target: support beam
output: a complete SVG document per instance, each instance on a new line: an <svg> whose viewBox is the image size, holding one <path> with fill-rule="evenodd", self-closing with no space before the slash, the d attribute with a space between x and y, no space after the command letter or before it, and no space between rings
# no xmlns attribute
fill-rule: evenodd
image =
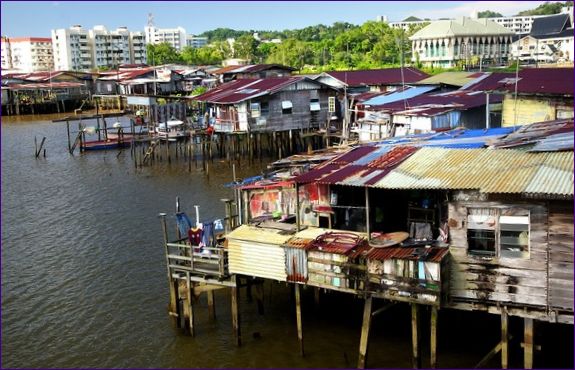
<svg viewBox="0 0 575 370"><path fill-rule="evenodd" d="M524 321L524 369L533 369L533 326L534 322L532 318L525 318Z"/></svg>
<svg viewBox="0 0 575 370"><path fill-rule="evenodd" d="M508 369L508 339L509 341L508 334L508 315L507 308L504 306L501 310L501 369Z"/></svg>
<svg viewBox="0 0 575 370"><path fill-rule="evenodd" d="M264 280L259 280L255 286L255 290L254 293L258 310L258 314L263 316L264 312L264 288L263 283L264 285Z"/></svg>
<svg viewBox="0 0 575 370"><path fill-rule="evenodd" d="M239 301L239 287L237 283L237 275L234 275L232 279L236 285L231 288L231 299L232 319L233 329L236 341L236 346L241 346L241 331L240 324Z"/></svg>
<svg viewBox="0 0 575 370"><path fill-rule="evenodd" d="M214 290L209 290L208 292L207 290L207 295L208 311L210 320L215 320L216 317L215 300Z"/></svg>
<svg viewBox="0 0 575 370"><path fill-rule="evenodd" d="M186 302L188 314L188 328L191 336L194 337L195 335L195 326L193 310L193 295L194 293L193 286L190 279L190 273L186 271L186 293L187 297Z"/></svg>
<svg viewBox="0 0 575 370"><path fill-rule="evenodd" d="M431 317L430 340L430 367L435 370L437 363L437 330L438 310L438 306L431 306Z"/></svg>
<svg viewBox="0 0 575 370"><path fill-rule="evenodd" d="M295 290L296 312L297 331L300 350L300 353L303 358L304 355L304 351L303 334L302 323L301 300L300 285L296 283L294 286Z"/></svg>
<svg viewBox="0 0 575 370"><path fill-rule="evenodd" d="M412 365L414 369L421 368L420 343L419 326L419 306L414 303L411 304L412 318L411 322L412 330L412 354L413 356L412 361Z"/></svg>
<svg viewBox="0 0 575 370"><path fill-rule="evenodd" d="M364 369L366 365L370 326L371 326L372 312L372 298L373 297L369 296L365 298L365 299L362 328L360 342L358 364L358 369Z"/></svg>

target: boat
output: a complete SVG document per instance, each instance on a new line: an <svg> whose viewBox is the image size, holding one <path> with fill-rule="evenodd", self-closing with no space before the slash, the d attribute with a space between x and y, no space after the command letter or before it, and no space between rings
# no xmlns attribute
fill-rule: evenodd
<svg viewBox="0 0 575 370"><path fill-rule="evenodd" d="M187 137L188 133L185 125L183 121L172 118L165 122L160 123L156 126L154 131L160 138L164 138L176 140L182 138Z"/></svg>
<svg viewBox="0 0 575 370"><path fill-rule="evenodd" d="M101 150L116 149L130 147L131 144L130 141L114 139L109 139L107 140L87 141L82 144L83 151L84 150L90 151Z"/></svg>

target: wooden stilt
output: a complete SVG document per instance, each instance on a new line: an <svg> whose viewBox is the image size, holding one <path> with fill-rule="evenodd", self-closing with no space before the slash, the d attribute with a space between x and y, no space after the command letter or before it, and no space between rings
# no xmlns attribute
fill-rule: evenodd
<svg viewBox="0 0 575 370"><path fill-rule="evenodd" d="M314 301L316 306L319 306L320 304L320 288L316 287L314 289Z"/></svg>
<svg viewBox="0 0 575 370"><path fill-rule="evenodd" d="M372 298L373 297L369 296L365 298L363 318L362 328L360 342L358 364L358 369L364 369L366 365L367 359L367 353L369 337L372 315Z"/></svg>
<svg viewBox="0 0 575 370"><path fill-rule="evenodd" d="M264 313L264 303L263 305L264 299L264 290L263 285L264 281L262 280L256 284L254 294L255 296L258 309L258 314L263 315Z"/></svg>
<svg viewBox="0 0 575 370"><path fill-rule="evenodd" d="M210 320L215 320L216 317L215 302L214 290L209 290L207 292L208 312Z"/></svg>
<svg viewBox="0 0 575 370"><path fill-rule="evenodd" d="M533 369L533 325L534 323L532 318L525 318L524 321L524 369Z"/></svg>
<svg viewBox="0 0 575 370"><path fill-rule="evenodd" d="M412 330L412 352L413 356L412 361L413 368L417 369L421 367L420 346L419 323L419 306L413 302L411 305L412 311L412 318L411 322Z"/></svg>
<svg viewBox="0 0 575 370"><path fill-rule="evenodd" d="M186 292L187 297L186 301L188 314L188 328L192 337L195 336L195 330L193 308L193 287L190 278L190 273L186 271Z"/></svg>
<svg viewBox="0 0 575 370"><path fill-rule="evenodd" d="M168 307L169 311L169 315L174 319L173 321L176 327L179 327L180 318L180 314L178 300L179 300L178 293L178 281L171 276L171 271L169 267L167 269L167 273L169 284L170 301ZM166 220L166 214L161 212L160 216L163 233L163 237L164 241L167 267L170 263L168 256L169 254L168 245L168 238Z"/></svg>
<svg viewBox="0 0 575 370"><path fill-rule="evenodd" d="M300 352L301 356L304 356L304 352L303 333L302 324L301 301L300 286L299 284L295 284L295 290L296 312L296 317L297 325L298 339L300 348Z"/></svg>
<svg viewBox="0 0 575 370"><path fill-rule="evenodd" d="M501 311L501 365L502 369L508 369L508 317L507 308L503 307Z"/></svg>
<svg viewBox="0 0 575 370"><path fill-rule="evenodd" d="M438 306L431 306L431 322L430 337L431 335L430 342L430 367L435 369L437 364L437 328L438 310Z"/></svg>
<svg viewBox="0 0 575 370"><path fill-rule="evenodd" d="M239 301L239 291L237 275L234 275L232 279L235 285L231 289L231 296L232 314L232 318L233 328L237 346L241 346L241 333L240 324Z"/></svg>

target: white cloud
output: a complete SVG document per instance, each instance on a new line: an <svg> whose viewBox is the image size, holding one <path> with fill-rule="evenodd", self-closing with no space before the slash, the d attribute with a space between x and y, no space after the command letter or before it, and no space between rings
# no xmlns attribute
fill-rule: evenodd
<svg viewBox="0 0 575 370"><path fill-rule="evenodd" d="M460 16L470 16L475 11L480 11L491 10L502 14L506 16L512 16L524 10L534 9L545 1L531 1L527 2L509 1L472 1L474 2L458 3L452 3L455 4L460 4L451 8L443 9L422 9L414 11L412 15L422 18L438 19L439 18L452 18Z"/></svg>

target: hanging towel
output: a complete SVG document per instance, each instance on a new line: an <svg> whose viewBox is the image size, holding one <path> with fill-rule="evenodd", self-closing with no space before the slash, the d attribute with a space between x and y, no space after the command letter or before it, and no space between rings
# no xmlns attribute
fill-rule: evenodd
<svg viewBox="0 0 575 370"><path fill-rule="evenodd" d="M203 225L202 241L203 245L209 247L213 247L214 241L214 223L212 222L204 222Z"/></svg>
<svg viewBox="0 0 575 370"><path fill-rule="evenodd" d="M185 212L177 212L176 215L177 226L181 236L183 237L188 234L188 230L192 227L192 223L191 221Z"/></svg>

